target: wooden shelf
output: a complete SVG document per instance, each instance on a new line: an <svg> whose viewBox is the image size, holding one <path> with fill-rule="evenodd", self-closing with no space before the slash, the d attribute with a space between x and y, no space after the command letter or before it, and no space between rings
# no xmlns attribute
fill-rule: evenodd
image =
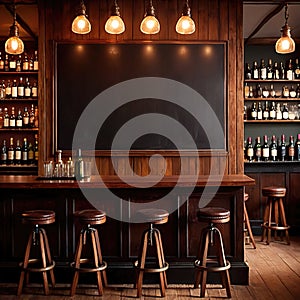
<svg viewBox="0 0 300 300"><path fill-rule="evenodd" d="M14 72L10 71L2 71L1 70L0 75L37 75L38 73L38 71L23 71L19 72L13 71Z"/></svg>
<svg viewBox="0 0 300 300"><path fill-rule="evenodd" d="M295 101L300 101L300 98L284 98L281 97L277 98L244 98L244 101L271 101L269 102L275 101L273 102L280 101L284 101L282 102L286 101L289 102L293 101L297 102Z"/></svg>
<svg viewBox="0 0 300 300"><path fill-rule="evenodd" d="M15 99L0 99L1 102L23 102L27 101L34 102L39 100L36 98L17 98Z"/></svg>
<svg viewBox="0 0 300 300"><path fill-rule="evenodd" d="M300 83L300 79L289 80L287 79L245 79L244 82L268 82L273 83L271 82L276 82L280 83L280 82L284 83L288 82L293 83Z"/></svg>
<svg viewBox="0 0 300 300"><path fill-rule="evenodd" d="M37 128L0 128L0 131L35 131L33 132L40 130Z"/></svg>
<svg viewBox="0 0 300 300"><path fill-rule="evenodd" d="M300 122L300 120L244 120L244 123L295 123Z"/></svg>

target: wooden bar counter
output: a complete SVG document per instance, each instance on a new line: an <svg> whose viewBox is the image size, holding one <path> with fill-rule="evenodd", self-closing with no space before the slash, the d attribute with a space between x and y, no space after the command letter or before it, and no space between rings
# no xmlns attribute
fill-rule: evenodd
<svg viewBox="0 0 300 300"><path fill-rule="evenodd" d="M20 216L23 211L31 209L50 209L56 211L56 222L46 227L53 256L56 262L55 272L58 282L71 283L71 271L68 265L74 256L76 240L81 226L73 221L73 213L77 210L92 208L94 203L87 200L85 196L85 191L95 191L98 197L96 207L105 209L104 191L108 189L120 200L112 204L107 212L107 222L99 228L103 254L108 264L108 283L133 283L135 278L133 263L137 256L141 235L146 225L127 222L124 216L129 214L124 203L137 203L151 201L164 197L164 201L171 206L176 208L171 213L168 223L160 227L162 235L166 258L170 265L167 275L169 283L192 283L194 279L194 269L193 264L198 247L201 230L205 224L198 223L196 214L203 191L212 197L209 205L223 207L230 210L231 216L230 222L221 228L224 240L226 255L232 266L230 270L232 284L249 284L249 269L244 257L243 222L243 191L245 186L254 184L254 180L244 175L226 175L222 177L199 176L193 185L190 176L166 176L157 183L155 179L148 178L143 187L143 178L132 179L131 184L124 182L116 176L106 176L99 180L92 176L89 182L78 182L74 180L47 180L32 176L2 176L0 178L0 282L17 282L19 275L18 265L24 254L27 235L31 229L22 224ZM217 278L211 277L209 281L216 282Z"/></svg>

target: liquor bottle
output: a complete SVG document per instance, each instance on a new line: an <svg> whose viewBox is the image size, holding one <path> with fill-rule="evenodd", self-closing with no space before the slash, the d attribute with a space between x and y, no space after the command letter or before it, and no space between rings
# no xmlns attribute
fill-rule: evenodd
<svg viewBox="0 0 300 300"><path fill-rule="evenodd" d="M277 62L274 62L273 73L273 79L277 80L280 79L280 70Z"/></svg>
<svg viewBox="0 0 300 300"><path fill-rule="evenodd" d="M294 161L295 151L294 137L292 136L290 136L290 138L288 148L288 160L293 161Z"/></svg>
<svg viewBox="0 0 300 300"><path fill-rule="evenodd" d="M261 98L262 96L262 89L260 85L261 84L257 84L256 89L256 98Z"/></svg>
<svg viewBox="0 0 300 300"><path fill-rule="evenodd" d="M32 97L35 98L38 96L37 82L35 81L34 81L31 91Z"/></svg>
<svg viewBox="0 0 300 300"><path fill-rule="evenodd" d="M300 69L299 60L297 57L295 60L294 75L294 79L300 79ZM1 65L1 60L0 63Z"/></svg>
<svg viewBox="0 0 300 300"><path fill-rule="evenodd" d="M254 152L255 160L257 161L261 161L262 151L260 140L260 139L259 135L256 139L255 145L254 148Z"/></svg>
<svg viewBox="0 0 300 300"><path fill-rule="evenodd" d="M285 69L283 63L284 62L280 62L279 71L280 75L280 79L285 79L286 78L285 73Z"/></svg>
<svg viewBox="0 0 300 300"><path fill-rule="evenodd" d="M267 68L266 68L264 59L261 59L260 68L260 79L264 80L265 79L267 78Z"/></svg>
<svg viewBox="0 0 300 300"><path fill-rule="evenodd" d="M0 82L0 100L4 100L6 97L6 88L4 80L3 79L1 84Z"/></svg>
<svg viewBox="0 0 300 300"><path fill-rule="evenodd" d="M31 96L31 88L30 83L28 77L27 77L25 81L25 83L24 94L25 98L30 98Z"/></svg>
<svg viewBox="0 0 300 300"><path fill-rule="evenodd" d="M1 106L0 108L0 128L3 128L4 122L4 116Z"/></svg>
<svg viewBox="0 0 300 300"><path fill-rule="evenodd" d="M9 59L9 71L14 72L16 71L16 61L14 57L14 55L11 55Z"/></svg>
<svg viewBox="0 0 300 300"><path fill-rule="evenodd" d="M15 159L14 161L16 165L20 165L21 163L21 159L22 153L20 145L19 138L16 143L15 152Z"/></svg>
<svg viewBox="0 0 300 300"><path fill-rule="evenodd" d="M281 136L281 140L280 145L278 142L278 154L279 160L284 161L286 160L286 149L285 136L283 133Z"/></svg>
<svg viewBox="0 0 300 300"><path fill-rule="evenodd" d="M28 164L31 165L34 163L34 152L33 147L31 142L29 142L28 149Z"/></svg>
<svg viewBox="0 0 300 300"><path fill-rule="evenodd" d="M300 135L298 132L297 137L297 139L295 145L295 160L300 161Z"/></svg>
<svg viewBox="0 0 300 300"><path fill-rule="evenodd" d="M252 75L251 68L250 69L250 64L248 63L245 64L244 79L251 79Z"/></svg>
<svg viewBox="0 0 300 300"><path fill-rule="evenodd" d="M275 92L274 87L272 83L270 86L269 95L269 97L274 98L275 98L276 94L276 90Z"/></svg>
<svg viewBox="0 0 300 300"><path fill-rule="evenodd" d="M4 71L4 60L2 58L2 54L0 51L0 71Z"/></svg>
<svg viewBox="0 0 300 300"><path fill-rule="evenodd" d="M39 67L38 58L38 52L36 49L34 55L33 69L34 71L38 71Z"/></svg>
<svg viewBox="0 0 300 300"><path fill-rule="evenodd" d="M246 120L248 119L247 114L247 107L248 106L244 105L243 115L243 119Z"/></svg>
<svg viewBox="0 0 300 300"><path fill-rule="evenodd" d="M268 62L267 71L267 79L273 79L274 74L272 62L272 59L269 58Z"/></svg>
<svg viewBox="0 0 300 300"><path fill-rule="evenodd" d="M36 133L35 137L33 150L34 152L34 164L37 165L38 165L39 155L38 139L38 135Z"/></svg>
<svg viewBox="0 0 300 300"><path fill-rule="evenodd" d="M247 83L247 81L244 86L244 96L245 98L249 98L249 95L250 89Z"/></svg>
<svg viewBox="0 0 300 300"><path fill-rule="evenodd" d="M294 74L292 62L292 59L289 59L289 60L286 72L286 76L287 80L294 80Z"/></svg>
<svg viewBox="0 0 300 300"><path fill-rule="evenodd" d="M77 180L80 180L84 178L84 163L81 152L81 149L78 149L77 159L75 165L75 175ZM253 148L252 151L253 153Z"/></svg>
<svg viewBox="0 0 300 300"><path fill-rule="evenodd" d="M289 94L290 98L295 98L296 96L296 92L293 85L292 87L291 85L290 91L289 89Z"/></svg>
<svg viewBox="0 0 300 300"><path fill-rule="evenodd" d="M282 119L284 120L288 120L289 116L289 112L287 107L287 103L285 103L283 104Z"/></svg>
<svg viewBox="0 0 300 300"><path fill-rule="evenodd" d="M12 95L12 89L11 84L9 79L7 82L6 88L6 92L5 90L6 94L6 99L11 99Z"/></svg>
<svg viewBox="0 0 300 300"><path fill-rule="evenodd" d="M34 128L35 124L35 117L34 110L34 106L32 103L31 108L29 114L29 126L30 128Z"/></svg>
<svg viewBox="0 0 300 300"><path fill-rule="evenodd" d="M18 113L16 119L16 127L18 128L22 128L23 126L23 117L21 111L21 109L18 109Z"/></svg>
<svg viewBox="0 0 300 300"><path fill-rule="evenodd" d="M282 97L287 98L289 97L289 88L287 86L283 86L282 91Z"/></svg>
<svg viewBox="0 0 300 300"><path fill-rule="evenodd" d="M256 102L253 102L251 110L251 119L253 120L257 120L257 113Z"/></svg>
<svg viewBox="0 0 300 300"><path fill-rule="evenodd" d="M252 73L252 78L255 79L259 79L259 71L257 61L255 61L253 62Z"/></svg>
<svg viewBox="0 0 300 300"><path fill-rule="evenodd" d="M25 52L23 61L22 66L22 70L24 71L28 71L29 69L29 63L27 53L26 54Z"/></svg>
<svg viewBox="0 0 300 300"><path fill-rule="evenodd" d="M9 121L9 127L11 128L15 128L16 126L16 119L14 106L13 108L12 106L11 113Z"/></svg>
<svg viewBox="0 0 300 300"><path fill-rule="evenodd" d="M17 88L18 98L22 99L23 98L25 94L24 93L25 85L24 87L23 79L24 78L20 77L18 86Z"/></svg>
<svg viewBox="0 0 300 300"><path fill-rule="evenodd" d="M7 53L5 56L4 67L4 71L7 72L9 71L9 58Z"/></svg>
<svg viewBox="0 0 300 300"><path fill-rule="evenodd" d="M262 120L263 118L263 112L261 104L261 102L258 102L257 115L257 120Z"/></svg>
<svg viewBox="0 0 300 300"><path fill-rule="evenodd" d="M280 104L278 101L276 108L276 120L281 120L282 118L282 113L280 105Z"/></svg>
<svg viewBox="0 0 300 300"><path fill-rule="evenodd" d="M253 98L254 97L253 88L251 85L249 88L249 98Z"/></svg>
<svg viewBox="0 0 300 300"><path fill-rule="evenodd" d="M24 165L28 164L28 151L27 138L24 138L22 149L22 164Z"/></svg>
<svg viewBox="0 0 300 300"><path fill-rule="evenodd" d="M31 56L29 56L29 71L33 71L34 69L34 64L33 60Z"/></svg>
<svg viewBox="0 0 300 300"><path fill-rule="evenodd" d="M263 118L264 120L268 120L269 118L269 106L268 101L265 101L265 104L263 112Z"/></svg>
<svg viewBox="0 0 300 300"><path fill-rule="evenodd" d="M271 103L270 113L269 111L269 117L271 120L275 120L276 118L276 116L275 103L273 100Z"/></svg>
<svg viewBox="0 0 300 300"><path fill-rule="evenodd" d="M1 149L1 157L0 164L2 165L6 165L7 163L7 151L6 140L3 140L3 143Z"/></svg>
<svg viewBox="0 0 300 300"><path fill-rule="evenodd" d="M14 144L12 136L10 139L10 144L8 148L7 163L7 164L11 165L14 164L15 155L14 148Z"/></svg>
<svg viewBox="0 0 300 300"><path fill-rule="evenodd" d="M38 112L38 108L39 107L35 106L34 111L34 127L37 128L39 127L39 119Z"/></svg>
<svg viewBox="0 0 300 300"><path fill-rule="evenodd" d="M275 135L273 135L271 140L270 149L270 157L272 161L276 161L277 159L278 154L277 147L276 139Z"/></svg>
<svg viewBox="0 0 300 300"><path fill-rule="evenodd" d="M9 128L9 122L10 116L9 116L7 107L5 107L4 110L3 125L4 128Z"/></svg>
<svg viewBox="0 0 300 300"><path fill-rule="evenodd" d="M16 61L16 72L21 72L22 68L21 70L21 63L22 59L20 54L18 58Z"/></svg>
<svg viewBox="0 0 300 300"><path fill-rule="evenodd" d="M266 87L268 86L264 86L264 88L262 90L262 95L264 98L268 98L270 93L269 92L268 88Z"/></svg>
<svg viewBox="0 0 300 300"><path fill-rule="evenodd" d="M28 108L26 107L24 108L23 117L23 127L25 128L29 128L29 115Z"/></svg>
<svg viewBox="0 0 300 300"><path fill-rule="evenodd" d="M270 156L270 150L268 142L268 138L267 135L264 135L264 143L262 147L262 157L263 161L268 161Z"/></svg>
<svg viewBox="0 0 300 300"><path fill-rule="evenodd" d="M14 79L13 82L12 86L12 90L11 97L16 99L18 96L18 89L16 81L16 79Z"/></svg>
<svg viewBox="0 0 300 300"><path fill-rule="evenodd" d="M300 98L300 85L298 82L296 92L296 98Z"/></svg>

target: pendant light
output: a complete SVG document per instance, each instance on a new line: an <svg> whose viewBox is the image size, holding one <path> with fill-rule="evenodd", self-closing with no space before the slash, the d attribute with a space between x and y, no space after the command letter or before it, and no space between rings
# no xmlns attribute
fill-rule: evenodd
<svg viewBox="0 0 300 300"><path fill-rule="evenodd" d="M180 34L191 34L195 32L195 24L192 18L191 17L191 10L188 3L188 0L186 0L183 8L182 15L178 20L176 24L176 32Z"/></svg>
<svg viewBox="0 0 300 300"><path fill-rule="evenodd" d="M72 23L72 32L76 33L77 34L88 34L91 30L91 25L87 17L85 4L84 4L83 0L81 0L80 6L80 10L79 14L75 18Z"/></svg>
<svg viewBox="0 0 300 300"><path fill-rule="evenodd" d="M286 54L291 53L295 51L295 43L291 36L290 31L290 27L289 27L287 22L288 20L288 6L289 5L285 4L285 24L281 29L281 38L278 39L276 43L275 48L276 52L282 54Z"/></svg>
<svg viewBox="0 0 300 300"><path fill-rule="evenodd" d="M10 32L9 37L6 41L5 44L5 52L9 54L18 55L24 52L24 45L23 41L19 38L19 29L16 23L16 9L15 4L13 5L13 9L14 17L13 15L14 21L13 19L13 24L10 28Z"/></svg>
<svg viewBox="0 0 300 300"><path fill-rule="evenodd" d="M125 25L121 17L120 18L120 13L119 11L120 9L117 3L117 0L115 0L111 10L111 15L105 24L105 31L110 34L120 34L124 32L125 30Z"/></svg>
<svg viewBox="0 0 300 300"><path fill-rule="evenodd" d="M140 30L145 34L157 34L160 30L160 24L158 20L155 16L155 10L152 3L152 0L150 0L143 19L140 25Z"/></svg>

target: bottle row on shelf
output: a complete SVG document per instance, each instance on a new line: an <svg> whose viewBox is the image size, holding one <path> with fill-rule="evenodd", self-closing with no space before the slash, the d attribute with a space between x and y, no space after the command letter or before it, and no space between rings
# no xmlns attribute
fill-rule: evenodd
<svg viewBox="0 0 300 300"><path fill-rule="evenodd" d="M265 85L262 87L260 83L256 84L255 86L251 85L250 85L246 82L244 86L244 95L245 99L250 98L296 98L300 99L300 84L297 84L296 88L294 85L285 85L280 88L276 87L275 89L273 84L270 84L270 86Z"/></svg>
<svg viewBox="0 0 300 300"><path fill-rule="evenodd" d="M28 141L28 138L24 138L22 144L18 138L15 145L13 136L10 139L9 146L6 140L2 140L0 166L25 165L37 165L38 163L39 150L38 143L38 135L36 134L33 141Z"/></svg>
<svg viewBox="0 0 300 300"><path fill-rule="evenodd" d="M245 70L244 79L249 80L253 79L258 81L259 79L264 80L268 79L271 80L291 80L300 79L300 71L299 58L294 59L296 60L290 59L285 62L275 62L273 63L271 58L268 59L268 63L266 64L263 58L260 61L260 66L256 60L252 62L252 66L250 66L250 63L245 63Z"/></svg>
<svg viewBox="0 0 300 300"><path fill-rule="evenodd" d="M0 51L0 72L4 71L5 72L19 72L38 71L39 67L38 58L38 52L36 49L34 52L30 54L26 52L22 55L11 55L5 54L5 57L2 57L2 53Z"/></svg>
<svg viewBox="0 0 300 300"><path fill-rule="evenodd" d="M244 120L300 120L300 104L293 103L287 104L289 103L283 103L272 101L265 101L262 105L262 101L253 102L251 106L244 105Z"/></svg>
<svg viewBox="0 0 300 300"><path fill-rule="evenodd" d="M261 136L256 137L254 146L252 138L250 135L244 143L244 157L246 162L250 162L257 161L257 162L264 161L300 161L300 134L297 135L297 138L295 142L294 136L291 135L289 139L289 144L286 144L286 138L284 134L282 134L281 137L276 138L276 136L272 135L271 139L266 135L263 136L263 142L261 145Z"/></svg>
<svg viewBox="0 0 300 300"><path fill-rule="evenodd" d="M31 82L29 80L27 76L24 83L23 77L20 77L18 82L18 84L16 79L13 79L12 84L10 79L6 81L6 83L4 79L0 84L0 100L9 99L37 98L38 96L38 90L37 81L35 80Z"/></svg>
<svg viewBox="0 0 300 300"><path fill-rule="evenodd" d="M38 107L33 105L32 103L30 110L26 107L25 106L23 112L21 108L19 108L17 114L15 114L15 108L13 107L12 106L11 111L10 115L6 106L3 110L0 106L0 129L13 129L20 128L18 129L25 128L38 128L38 121L39 123L38 116L39 112L38 111Z"/></svg>

